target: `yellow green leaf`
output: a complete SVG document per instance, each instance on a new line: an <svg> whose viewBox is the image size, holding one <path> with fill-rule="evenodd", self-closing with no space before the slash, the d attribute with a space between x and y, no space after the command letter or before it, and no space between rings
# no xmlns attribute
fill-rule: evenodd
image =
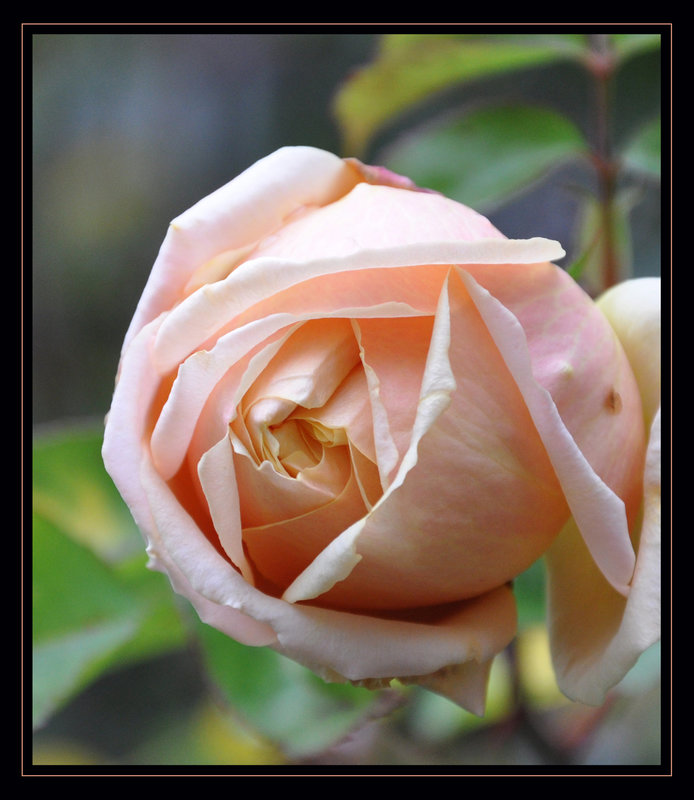
<svg viewBox="0 0 694 800"><path fill-rule="evenodd" d="M393 34L383 37L375 60L354 74L341 89L335 99L334 111L344 137L344 148L347 155L360 155L369 141L377 131L407 109L439 91L471 81L518 69L543 65L575 55L574 41L566 42L559 37L488 37L480 34L453 36L442 34Z"/></svg>

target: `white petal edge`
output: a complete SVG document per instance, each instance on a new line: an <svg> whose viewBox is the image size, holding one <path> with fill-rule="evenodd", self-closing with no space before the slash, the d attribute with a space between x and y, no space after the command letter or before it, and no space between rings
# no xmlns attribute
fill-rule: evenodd
<svg viewBox="0 0 694 800"><path fill-rule="evenodd" d="M209 337L244 311L271 295L302 282L321 275L360 270L414 266L426 264L515 264L540 263L560 258L566 255L558 242L540 238L526 240L488 239L473 241L446 241L358 251L347 256L300 262L270 257L262 257L246 261L224 280L202 287L174 308L157 335L154 350L154 361L160 372L165 373L172 369Z"/></svg>
<svg viewBox="0 0 694 800"><path fill-rule="evenodd" d="M161 316L146 325L132 340L121 362L120 374L114 393L113 403L106 422L102 455L106 468L131 511L134 519L147 543L149 567L167 573L176 592L189 596L189 582L170 559L161 554L166 552L159 537L155 516L152 512L147 484L141 477L143 472L154 471L143 436L145 416L141 409L147 408L156 393L159 377L151 367L150 356L151 338L161 322ZM199 611L201 618L243 643L253 645L267 644L276 641L276 635L268 625L261 623L234 609L223 609L200 596ZM161 482L162 491L171 493L167 486Z"/></svg>
<svg viewBox="0 0 694 800"><path fill-rule="evenodd" d="M388 490L388 477L396 464L399 454L391 433L386 410L380 398L380 386L378 377L375 370L366 362L361 331L358 321L353 318L352 325L359 348L360 357L363 367L369 393L369 398L373 423L373 436L376 455L376 461L380 477L381 487L384 492Z"/></svg>
<svg viewBox="0 0 694 800"><path fill-rule="evenodd" d="M159 327L164 315L162 315L144 327L132 341L121 361L111 407L106 419L102 451L102 458L107 471L113 480L130 510L138 527L145 533L152 526L147 499L139 479L139 463L147 448L144 442L145 413L156 394L159 383L159 375L151 368L150 353L151 341Z"/></svg>
<svg viewBox="0 0 694 800"><path fill-rule="evenodd" d="M229 437L225 436L202 456L198 464L198 473L203 491L207 499L212 520L223 548L248 582L252 584L253 578L251 568L247 561L243 546L241 531L241 518L239 496L236 490L236 482L232 448Z"/></svg>

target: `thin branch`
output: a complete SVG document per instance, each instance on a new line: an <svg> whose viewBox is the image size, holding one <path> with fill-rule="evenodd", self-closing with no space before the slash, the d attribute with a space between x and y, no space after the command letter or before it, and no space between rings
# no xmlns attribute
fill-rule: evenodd
<svg viewBox="0 0 694 800"><path fill-rule="evenodd" d="M591 35L591 49L586 60L586 64L594 79L595 89L595 144L592 155L592 159L597 175L601 218L603 258L602 263L602 292L620 280L620 266L615 237L615 198L618 167L612 156L611 117L613 79L617 63L608 34Z"/></svg>

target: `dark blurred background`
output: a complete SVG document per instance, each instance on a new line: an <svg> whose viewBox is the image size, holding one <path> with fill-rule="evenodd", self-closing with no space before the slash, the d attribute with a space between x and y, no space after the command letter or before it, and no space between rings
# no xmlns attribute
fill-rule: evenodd
<svg viewBox="0 0 694 800"><path fill-rule="evenodd" d="M32 240L33 340L33 416L35 424L104 413L108 410L121 341L170 220L202 197L281 145L307 144L341 153L340 134L329 106L343 80L374 57L379 34L343 32L337 25L332 33L62 33L37 33L31 37L33 219ZM432 99L398 123L403 129L446 108L493 96L542 102L563 111L590 134L592 99L587 77L577 65L567 63L491 79ZM565 170L529 194L487 215L510 237L546 236L567 243L573 232L576 197L570 186L586 178ZM648 51L631 59L621 72L615 120L617 139L629 136L660 104L659 52ZM659 255L658 210L652 203L636 210L645 220L634 225L635 272L653 275ZM378 164L399 125L387 127L374 141L363 159Z"/></svg>
<svg viewBox="0 0 694 800"><path fill-rule="evenodd" d="M143 34L54 34L33 36L33 153L34 420L40 422L76 415L105 413L109 403L121 340L170 219L268 153L285 144L309 144L335 151L339 147L337 130L328 113L330 97L349 71L372 55L373 37L365 35Z"/></svg>

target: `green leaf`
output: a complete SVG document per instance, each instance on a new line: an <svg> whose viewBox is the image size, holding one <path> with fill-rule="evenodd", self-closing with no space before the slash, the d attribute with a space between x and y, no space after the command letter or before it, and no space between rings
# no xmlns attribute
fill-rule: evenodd
<svg viewBox="0 0 694 800"><path fill-rule="evenodd" d="M479 210L488 210L509 199L512 194L526 188L562 163L583 153L587 147L579 130L562 115L547 109L524 106L483 108L456 119L440 122L403 137L386 152L383 162L391 170L408 176L418 185L439 191L449 197Z"/></svg>
<svg viewBox="0 0 694 800"><path fill-rule="evenodd" d="M147 614L137 638L129 647L132 655L141 647L141 657L184 642L184 631L174 596L167 578L146 568L147 559L143 538L128 509L103 466L101 451L103 429L101 424L63 427L37 437L34 443L33 474L33 500L35 510L45 519L50 520L67 536L91 550L101 561L110 566Z"/></svg>
<svg viewBox="0 0 694 800"><path fill-rule="evenodd" d="M337 94L334 104L334 112L343 133L345 153L359 156L376 132L406 110L437 92L475 80L486 78L517 69L534 67L575 56L579 47L575 40L562 37L487 37L483 35L451 36L443 34L391 34L383 37L375 60L354 74Z"/></svg>
<svg viewBox="0 0 694 800"><path fill-rule="evenodd" d="M417 33L386 34L381 39L379 52L391 55L400 52L407 52L414 46L423 41L439 41L443 39L471 44L486 43L490 45L509 45L540 48L549 48L568 53L575 57L581 57L589 47L589 38L586 34L548 33L453 33L440 34Z"/></svg>
<svg viewBox="0 0 694 800"><path fill-rule="evenodd" d="M661 122L659 117L644 125L626 147L623 154L624 163L629 168L659 179L661 175Z"/></svg>
<svg viewBox="0 0 694 800"><path fill-rule="evenodd" d="M129 512L104 469L101 458L101 426L58 429L35 439L33 458L33 618L35 722L40 723L105 670L181 646L186 638L173 593L165 576L147 570L143 540Z"/></svg>
<svg viewBox="0 0 694 800"><path fill-rule="evenodd" d="M135 621L128 619L117 619L96 624L37 643L33 651L33 727L37 728L44 724L48 718L89 682L100 674L116 649L131 636L136 625Z"/></svg>
<svg viewBox="0 0 694 800"><path fill-rule="evenodd" d="M62 530L91 549L108 563L117 563L143 550L143 540L126 506L104 468L101 456L103 428L102 424L85 424L58 428L36 435L33 446L33 508L45 518L52 521Z"/></svg>
<svg viewBox="0 0 694 800"><path fill-rule="evenodd" d="M51 523L36 515L33 521L33 596L32 608L34 659L34 723L40 725L55 710L105 667L113 653L135 633L142 614L130 594L108 567L86 548L67 537Z"/></svg>
<svg viewBox="0 0 694 800"><path fill-rule="evenodd" d="M518 617L518 629L521 631L539 623L544 623L546 618L545 570L543 560L540 559L524 572L514 578L513 585L514 596L516 601Z"/></svg>
<svg viewBox="0 0 694 800"><path fill-rule="evenodd" d="M327 684L307 669L266 647L260 648L241 645L215 629L196 621L196 626L202 647L204 660L212 676L231 708L239 713L246 722L262 735L273 741L289 755L295 757L324 750L346 734L363 719L377 696L372 691L347 684Z"/></svg>
<svg viewBox="0 0 694 800"><path fill-rule="evenodd" d="M148 558L145 552L114 570L129 592L137 601L143 613L141 623L137 630L118 652L115 659L120 665L146 659L185 646L187 642L185 627L181 616L178 597L174 592L167 577L161 573L151 571L146 565Z"/></svg>

